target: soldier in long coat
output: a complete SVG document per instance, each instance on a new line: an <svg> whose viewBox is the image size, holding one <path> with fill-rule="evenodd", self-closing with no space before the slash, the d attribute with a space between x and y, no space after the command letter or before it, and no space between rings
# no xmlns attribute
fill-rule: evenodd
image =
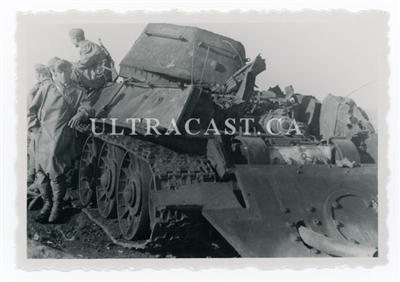
<svg viewBox="0 0 400 282"><path fill-rule="evenodd" d="M28 99L27 104L29 108L29 106L39 90L42 85L51 84L52 82L51 75L49 71L45 65L40 64L36 64L34 67L35 72L35 76L38 82L33 85L28 94ZM28 171L27 180L28 186L34 182L35 176L35 137L33 132L28 131Z"/></svg>
<svg viewBox="0 0 400 282"><path fill-rule="evenodd" d="M60 59L53 64L57 75L54 83L41 86L30 106L28 112L28 126L31 131L37 132L36 165L36 179L40 189L44 203L38 220L44 222L48 220L50 222L56 222L60 221L62 214L62 203L67 189L65 174L71 166L77 154L75 147L75 132L74 128L79 122L84 121L93 116L94 112L87 97L85 90L79 87L71 81L70 75L72 71L70 62Z"/></svg>
<svg viewBox="0 0 400 282"><path fill-rule="evenodd" d="M77 48L79 48L80 59L77 63L73 63L73 69L72 78L74 82L80 84L86 88L98 89L105 84L107 78L106 78L104 66L106 58L106 54L100 46L90 41L85 39L84 32L82 29L72 29L69 33L70 39L73 45Z"/></svg>

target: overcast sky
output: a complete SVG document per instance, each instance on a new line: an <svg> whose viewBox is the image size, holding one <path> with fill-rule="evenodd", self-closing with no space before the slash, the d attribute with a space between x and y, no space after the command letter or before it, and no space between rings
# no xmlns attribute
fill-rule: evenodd
<svg viewBox="0 0 400 282"><path fill-rule="evenodd" d="M373 23L352 21L344 23L337 22L333 23L325 22L321 23L307 22L294 24L289 22L265 23L190 23L184 24L205 29L231 38L241 42L245 47L247 57L253 59L257 54L261 53L266 62L267 69L257 77L256 83L262 91L279 84L283 91L285 86L292 85L297 93L316 96L321 102L329 93L339 96L346 96L356 89L366 84L372 83L351 95L358 105L369 111L378 109L376 101L381 93L378 82L373 82L380 79L379 72L382 60L386 60L386 54L382 44L385 38L381 28L377 28ZM125 24L82 24L75 22L70 24L33 24L28 26L27 33L27 51L28 81L29 85L34 83L33 65L37 63L46 64L51 57L55 56L74 61L80 60L78 50L69 42L68 31L72 28L81 27L85 32L86 38L97 43L100 37L118 65L147 24L143 23Z"/></svg>

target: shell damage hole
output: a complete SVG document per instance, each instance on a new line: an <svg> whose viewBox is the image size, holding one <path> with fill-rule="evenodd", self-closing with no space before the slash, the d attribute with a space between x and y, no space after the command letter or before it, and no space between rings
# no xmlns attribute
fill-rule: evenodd
<svg viewBox="0 0 400 282"><path fill-rule="evenodd" d="M303 222L305 221L298 221L295 226L297 230L301 227L306 227L305 223Z"/></svg>

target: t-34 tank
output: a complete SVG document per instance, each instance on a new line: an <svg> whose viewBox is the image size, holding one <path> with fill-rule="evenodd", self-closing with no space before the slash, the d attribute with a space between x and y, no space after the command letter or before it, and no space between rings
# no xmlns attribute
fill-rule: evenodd
<svg viewBox="0 0 400 282"><path fill-rule="evenodd" d="M124 239L140 241L147 248L164 248L177 246L206 234L211 225L242 257L371 256L377 255L377 168L375 164L362 164L357 148L349 139L337 138L320 139L311 136L307 122L297 123L288 104L279 103L267 111L257 113L249 110L254 104L255 77L265 69L265 61L259 56L252 60L247 59L243 45L232 39L193 27L187 27L168 24L149 24L121 62L119 75L124 81L111 83L91 98L97 115L93 123L79 125L77 129L87 135L80 162L79 190L82 204L97 202L99 213L105 218L117 218Z"/></svg>

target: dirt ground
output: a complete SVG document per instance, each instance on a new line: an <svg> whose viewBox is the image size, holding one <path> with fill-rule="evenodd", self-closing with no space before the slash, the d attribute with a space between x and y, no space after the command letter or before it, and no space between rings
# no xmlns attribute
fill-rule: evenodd
<svg viewBox="0 0 400 282"><path fill-rule="evenodd" d="M27 219L28 255L32 258L39 258L56 256L62 258L74 257L77 258L209 258L232 257L237 256L236 252L222 239L218 237L213 241L198 240L195 242L191 242L180 248L154 252L137 248L136 246L140 246L140 242L125 241L119 232L118 219L102 219L96 207L83 208L79 200L77 187L68 188L67 198L68 198L64 207L64 217L62 222L58 224L44 224L36 222L35 219L39 212L38 210L27 210ZM109 234L106 234L103 228L107 230ZM110 236L114 237L114 243ZM42 255L45 251L46 255ZM52 254L54 250L55 255Z"/></svg>

